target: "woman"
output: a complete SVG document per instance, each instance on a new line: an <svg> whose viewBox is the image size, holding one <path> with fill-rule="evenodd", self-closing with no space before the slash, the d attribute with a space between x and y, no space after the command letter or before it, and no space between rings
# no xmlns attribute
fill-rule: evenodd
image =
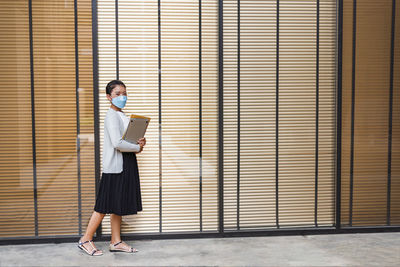
<svg viewBox="0 0 400 267"><path fill-rule="evenodd" d="M120 235L121 221L123 215L135 214L142 209L139 174L137 165L136 154L141 152L146 143L146 139L142 138L138 140L138 144L133 144L121 139L123 134L130 120L122 111L126 103L127 97L126 87L122 81L114 80L107 84L106 89L106 97L112 104L107 112L104 122L104 132L103 155L102 161L103 169L93 214L92 214L85 233L80 239L77 246L91 256L97 256L103 255L102 251L97 249L94 244L92 239L95 232L106 214L110 214L112 235L109 250L113 252L119 251L131 253L139 251L122 241Z"/></svg>

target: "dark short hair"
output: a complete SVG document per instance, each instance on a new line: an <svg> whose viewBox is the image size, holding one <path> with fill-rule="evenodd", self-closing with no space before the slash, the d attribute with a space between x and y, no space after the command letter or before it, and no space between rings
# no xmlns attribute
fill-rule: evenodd
<svg viewBox="0 0 400 267"><path fill-rule="evenodd" d="M122 81L118 80L113 80L109 82L106 87L106 94L110 94L111 95L113 89L118 85L124 86L126 88L125 84Z"/></svg>

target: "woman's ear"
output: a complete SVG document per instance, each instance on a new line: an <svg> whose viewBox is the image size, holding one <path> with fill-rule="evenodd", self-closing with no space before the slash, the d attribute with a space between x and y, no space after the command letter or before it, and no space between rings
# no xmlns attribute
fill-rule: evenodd
<svg viewBox="0 0 400 267"><path fill-rule="evenodd" d="M112 99L110 95L111 94L106 94L107 99L110 101L112 101Z"/></svg>

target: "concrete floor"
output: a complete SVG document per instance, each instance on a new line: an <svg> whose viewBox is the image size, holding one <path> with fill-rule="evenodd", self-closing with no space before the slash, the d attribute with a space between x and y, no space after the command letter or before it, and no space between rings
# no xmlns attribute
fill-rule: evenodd
<svg viewBox="0 0 400 267"><path fill-rule="evenodd" d="M400 233L365 233L361 234L314 235L302 236L278 236L256 237L180 239L128 241L126 242L139 250L136 254L112 253L107 250L108 242L96 242L97 247L103 250L104 255L95 257L89 256L79 249L75 243L19 245L0 246L0 266L342 266L377 266L381 267L388 266L400 266Z"/></svg>

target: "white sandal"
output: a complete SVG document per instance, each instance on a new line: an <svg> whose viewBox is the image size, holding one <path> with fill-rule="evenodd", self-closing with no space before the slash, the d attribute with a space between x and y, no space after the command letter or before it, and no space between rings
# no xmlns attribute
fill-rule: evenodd
<svg viewBox="0 0 400 267"><path fill-rule="evenodd" d="M93 256L99 256L103 255L102 251L100 254L95 254L97 251L101 251L97 249L96 249L93 244L92 245L93 240L89 240L84 242L80 242L80 239L78 242L78 246L81 250L85 251L88 255ZM85 247L82 245L88 243L92 246L93 250L91 251L90 251Z"/></svg>
<svg viewBox="0 0 400 267"><path fill-rule="evenodd" d="M139 251L135 248L133 248L129 246L129 249L123 248L116 248L117 245L123 242L124 241L120 241L114 244L110 243L109 247L109 251L112 252L121 252L134 253Z"/></svg>

